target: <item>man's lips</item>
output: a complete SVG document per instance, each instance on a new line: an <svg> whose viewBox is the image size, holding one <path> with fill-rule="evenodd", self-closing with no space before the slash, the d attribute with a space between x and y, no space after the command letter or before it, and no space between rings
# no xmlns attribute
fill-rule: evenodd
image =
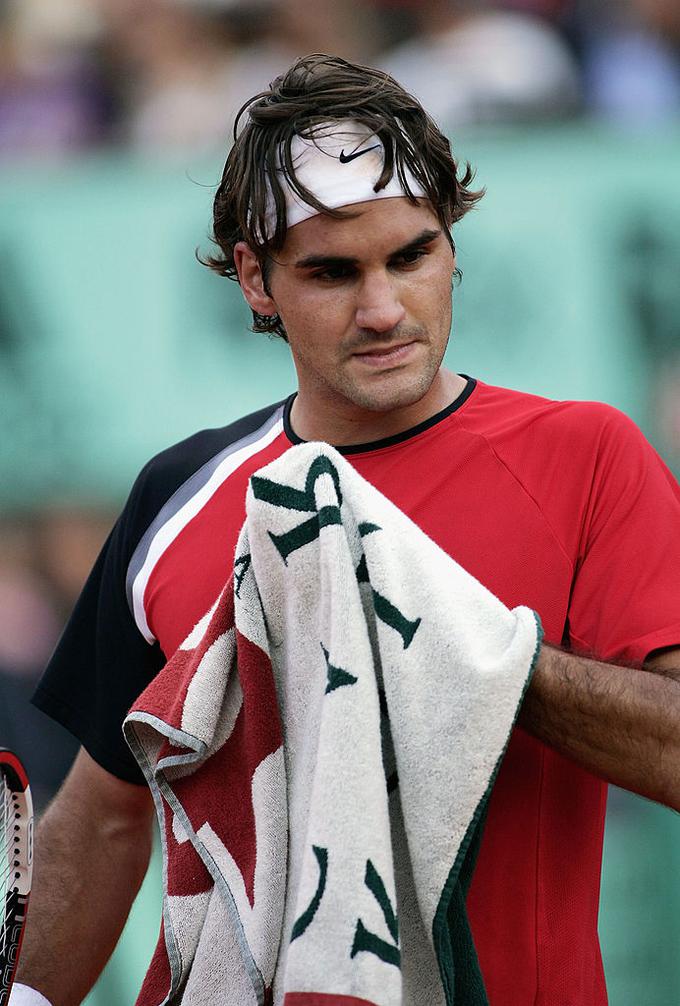
<svg viewBox="0 0 680 1006"><path fill-rule="evenodd" d="M415 340L412 341L380 347L373 347L369 350L361 351L354 353L353 356L361 362L369 365L378 366L393 363L400 363L406 359L416 344Z"/></svg>

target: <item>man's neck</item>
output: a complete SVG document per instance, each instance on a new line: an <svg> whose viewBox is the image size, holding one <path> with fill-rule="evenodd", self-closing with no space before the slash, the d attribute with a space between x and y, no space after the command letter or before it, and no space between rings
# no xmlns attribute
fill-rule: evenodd
<svg viewBox="0 0 680 1006"><path fill-rule="evenodd" d="M467 381L459 375L442 369L428 392L422 399L407 406L384 412L367 410L353 409L341 413L330 408L319 409L310 404L303 394L299 393L293 404L290 419L295 434L304 441L321 440L336 446L349 446L377 441L406 431L429 419L453 403L467 387Z"/></svg>

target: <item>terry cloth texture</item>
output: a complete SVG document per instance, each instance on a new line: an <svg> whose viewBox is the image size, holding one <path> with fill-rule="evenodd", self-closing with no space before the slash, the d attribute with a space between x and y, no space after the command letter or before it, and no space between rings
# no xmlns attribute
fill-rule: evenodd
<svg viewBox="0 0 680 1006"><path fill-rule="evenodd" d="M232 575L216 603L130 710L124 731L154 795L164 843L164 912L160 940L137 1005L218 1006L479 1006L487 1001L464 908L485 806L540 645L541 626L530 608L508 609L325 444L297 445L251 477Z"/></svg>

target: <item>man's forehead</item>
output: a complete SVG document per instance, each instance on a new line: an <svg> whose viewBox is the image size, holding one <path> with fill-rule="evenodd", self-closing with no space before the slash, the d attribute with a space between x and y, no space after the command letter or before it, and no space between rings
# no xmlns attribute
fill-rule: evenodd
<svg viewBox="0 0 680 1006"><path fill-rule="evenodd" d="M406 197L395 197L377 201L369 201L344 207L351 215L343 218L336 218L326 214L318 214L289 228L281 254L283 260L288 261L311 255L333 255L353 258L380 252L387 254L416 239L425 230L441 231L441 224L428 200L420 199L415 203Z"/></svg>

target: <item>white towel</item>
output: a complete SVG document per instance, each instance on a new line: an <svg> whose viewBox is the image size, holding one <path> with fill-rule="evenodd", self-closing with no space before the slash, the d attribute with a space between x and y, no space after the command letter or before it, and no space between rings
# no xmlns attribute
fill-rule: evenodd
<svg viewBox="0 0 680 1006"><path fill-rule="evenodd" d="M162 936L137 1004L321 1006L475 1006L487 1002L463 905L485 805L540 646L541 628L535 613L523 606L510 611L325 444L309 443L292 448L251 478L233 573L217 603L136 703L126 720L125 733L153 791L164 837L166 891Z"/></svg>

